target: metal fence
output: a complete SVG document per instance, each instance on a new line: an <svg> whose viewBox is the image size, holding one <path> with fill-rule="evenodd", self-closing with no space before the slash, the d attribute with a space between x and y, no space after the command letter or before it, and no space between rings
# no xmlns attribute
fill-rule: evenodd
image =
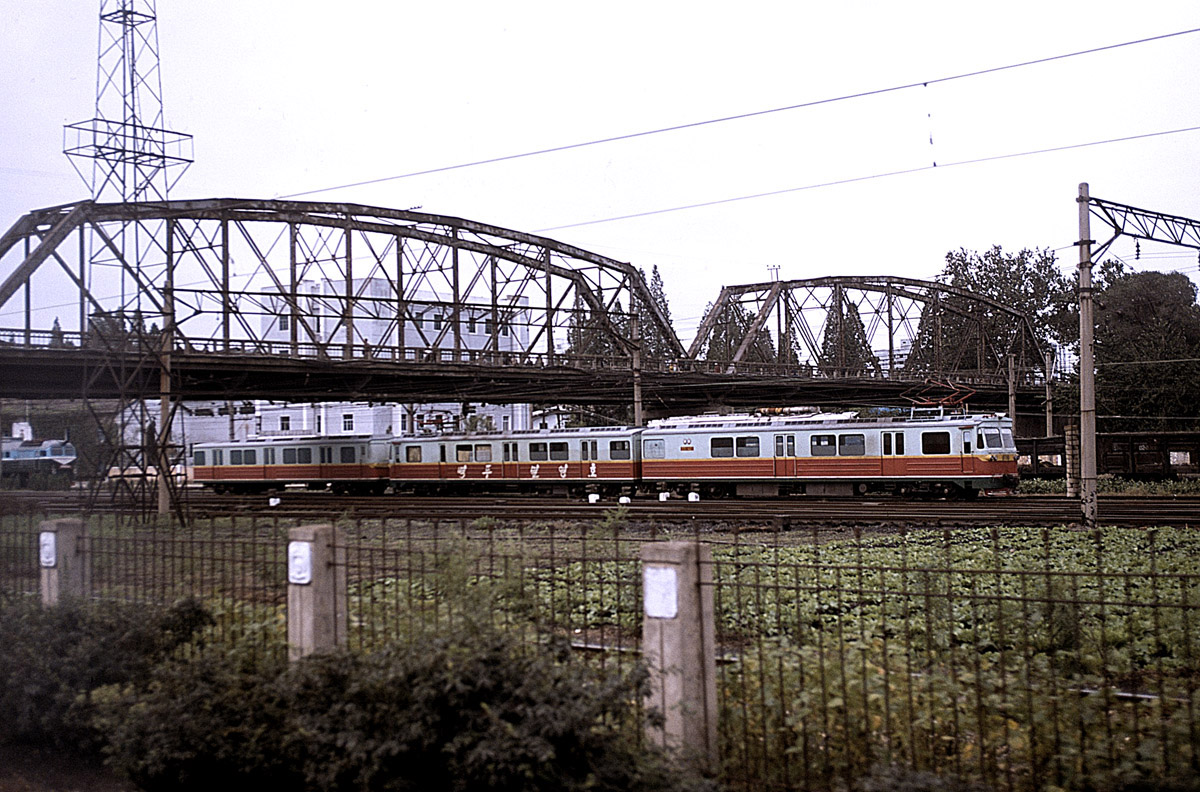
<svg viewBox="0 0 1200 792"><path fill-rule="evenodd" d="M868 773L882 777L918 771L959 777L1004 790L1103 788L1130 779L1183 778L1200 772L1200 533L1186 529L811 530L779 532L765 526L679 533L651 525L630 525L618 511L593 524L543 525L366 519L340 522L347 576L346 618L350 647L365 650L424 634L453 632L472 619L541 639L561 635L593 662L631 666L636 661L642 621L641 543L690 537L711 546L717 646L721 778L730 788L795 790L855 788ZM135 527L98 523L90 527L92 596L159 601L198 596L215 612L221 635L282 641L286 590L286 522L244 516L179 527ZM36 518L0 518L0 590L31 593L37 590Z"/></svg>

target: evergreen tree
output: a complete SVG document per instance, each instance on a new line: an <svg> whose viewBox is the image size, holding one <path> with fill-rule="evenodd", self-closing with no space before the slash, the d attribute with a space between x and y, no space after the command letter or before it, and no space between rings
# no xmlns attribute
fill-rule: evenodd
<svg viewBox="0 0 1200 792"><path fill-rule="evenodd" d="M881 375L882 367L870 347L865 328L856 306L851 302L839 288L835 290L834 300L828 315L818 365L823 372L837 376L851 376L860 374Z"/></svg>
<svg viewBox="0 0 1200 792"><path fill-rule="evenodd" d="M639 334L641 338L644 357L650 359L673 359L676 355L674 347L660 327L650 306L642 306L638 312L639 318ZM670 310L661 275L656 264L647 283L650 297L667 324L668 328L672 327ZM645 271L639 270L645 282Z"/></svg>
<svg viewBox="0 0 1200 792"><path fill-rule="evenodd" d="M754 319L753 315L740 303L727 303L713 327L706 341L703 356L706 361L733 363L733 358L745 338ZM764 332L759 332L739 362L748 363L776 363L776 355L770 337ZM706 309L706 318L715 309L711 302Z"/></svg>

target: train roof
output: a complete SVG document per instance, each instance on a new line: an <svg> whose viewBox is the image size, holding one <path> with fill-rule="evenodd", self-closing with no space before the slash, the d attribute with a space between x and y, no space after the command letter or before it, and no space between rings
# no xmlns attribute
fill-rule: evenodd
<svg viewBox="0 0 1200 792"><path fill-rule="evenodd" d="M719 416L681 417L656 420L649 423L649 428L664 431L733 429L751 430L756 429L794 428L809 429L827 426L864 425L917 425L975 422L1006 417L1001 413L945 413L939 410L926 412L920 411L904 415L860 417L856 412L818 413L803 415L784 415L760 416L747 414Z"/></svg>
<svg viewBox="0 0 1200 792"><path fill-rule="evenodd" d="M546 428L502 431L497 430L468 433L436 434L407 436L394 438L393 443L436 442L448 442L458 440L480 440L535 439L539 437L561 437L626 434L643 429L639 427L625 426L586 426L588 427Z"/></svg>
<svg viewBox="0 0 1200 792"><path fill-rule="evenodd" d="M194 444L193 448L212 448L230 446L259 445L271 445L293 443L318 442L326 442L331 443L338 442L382 440L367 433L362 434L314 435L285 435L257 436L239 440L213 441Z"/></svg>

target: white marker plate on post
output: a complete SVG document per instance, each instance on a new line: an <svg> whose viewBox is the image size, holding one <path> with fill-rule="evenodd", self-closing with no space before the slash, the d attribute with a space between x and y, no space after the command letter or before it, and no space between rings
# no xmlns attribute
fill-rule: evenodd
<svg viewBox="0 0 1200 792"><path fill-rule="evenodd" d="M39 558L41 567L48 568L54 568L57 564L56 537L56 533L52 531L44 531L39 534Z"/></svg>
<svg viewBox="0 0 1200 792"><path fill-rule="evenodd" d="M678 590L677 571L674 567L648 566L644 570L644 607L646 615L652 618L672 619L678 615Z"/></svg>
<svg viewBox="0 0 1200 792"><path fill-rule="evenodd" d="M290 584L299 585L309 585L312 581L312 543L305 541L293 541L288 543L288 580Z"/></svg>

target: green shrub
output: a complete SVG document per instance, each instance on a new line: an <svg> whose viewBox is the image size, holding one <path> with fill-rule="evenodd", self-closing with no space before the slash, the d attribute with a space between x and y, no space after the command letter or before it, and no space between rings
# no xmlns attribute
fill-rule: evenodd
<svg viewBox="0 0 1200 792"><path fill-rule="evenodd" d="M27 598L0 602L0 713L0 742L38 743L90 752L98 747L99 737L90 724L94 704L92 692L105 685L126 684L145 678L154 665L191 638L211 617L193 601L186 601L168 610L124 603L97 603L75 600L48 609Z"/></svg>
<svg viewBox="0 0 1200 792"><path fill-rule="evenodd" d="M207 653L160 667L148 686L115 699L108 711L111 763L146 790L196 790L251 783L330 791L427 789L450 790L682 790L701 783L683 780L669 764L639 747L635 703L641 693L642 677L599 673L568 658L565 644L546 651L523 648L500 634L482 630L451 640L437 639L367 655L340 652L313 656L285 668L281 662L237 653Z"/></svg>
<svg viewBox="0 0 1200 792"><path fill-rule="evenodd" d="M287 667L281 653L265 653L241 647L208 647L190 657L174 659L155 668L145 685L111 689L99 697L95 725L106 734L108 763L144 790L155 792L219 789L231 785L239 789L253 784L268 788L301 788L299 771L289 764L283 752L287 699L278 682Z"/></svg>

